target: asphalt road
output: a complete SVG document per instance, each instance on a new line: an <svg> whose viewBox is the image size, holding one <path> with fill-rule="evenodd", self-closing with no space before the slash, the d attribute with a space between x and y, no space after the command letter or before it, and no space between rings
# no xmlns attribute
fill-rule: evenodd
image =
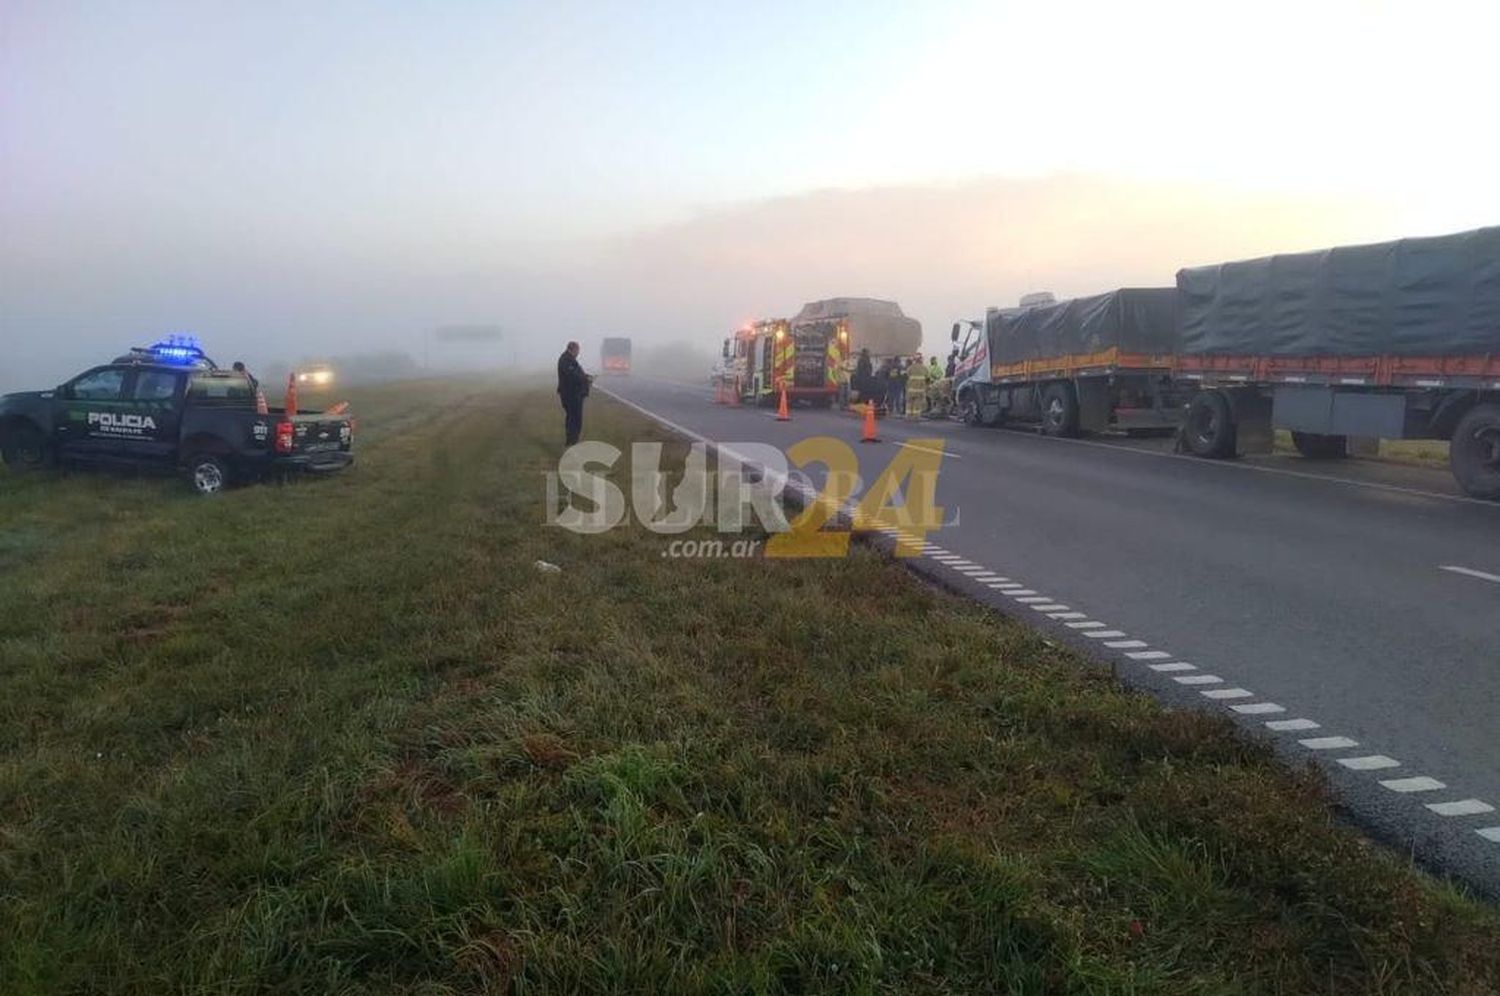
<svg viewBox="0 0 1500 996"><path fill-rule="evenodd" d="M1478 892L1500 900L1500 507L1462 498L1444 471L1356 462L1320 463L1287 456L1218 463L1173 455L1163 441L1054 440L1023 430L969 428L955 423L880 421L881 445L858 446L859 420L844 413L797 408L788 423L755 409L714 406L708 386L631 377L601 381L597 386L675 426L719 443L766 442L784 448L808 436L831 435L853 443L864 481L872 480L906 440L940 439L945 454L936 494L950 524L925 537L931 546L914 568L1115 666L1122 680L1176 705L1217 710L1273 743L1291 761L1322 766L1354 822L1429 868L1451 875Z"/></svg>

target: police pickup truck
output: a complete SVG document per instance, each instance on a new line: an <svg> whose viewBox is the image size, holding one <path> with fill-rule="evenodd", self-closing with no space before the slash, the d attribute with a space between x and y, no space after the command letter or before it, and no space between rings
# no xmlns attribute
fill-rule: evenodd
<svg viewBox="0 0 1500 996"><path fill-rule="evenodd" d="M104 366L94 367L51 391L10 394L0 398L0 457L12 469L25 470L61 462L183 470L199 494L214 494L234 482L256 479L281 470L331 471L352 464L352 420L345 414L314 413L298 414L264 406L253 378L242 368L221 370L195 345L166 341L134 350Z"/></svg>

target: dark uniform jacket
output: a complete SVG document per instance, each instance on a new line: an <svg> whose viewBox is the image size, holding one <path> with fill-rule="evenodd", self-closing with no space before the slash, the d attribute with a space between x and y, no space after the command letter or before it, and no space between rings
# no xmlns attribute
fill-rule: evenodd
<svg viewBox="0 0 1500 996"><path fill-rule="evenodd" d="M588 378L575 357L565 350L561 355L557 363L558 381L557 392L565 402L581 400L588 394L589 388Z"/></svg>

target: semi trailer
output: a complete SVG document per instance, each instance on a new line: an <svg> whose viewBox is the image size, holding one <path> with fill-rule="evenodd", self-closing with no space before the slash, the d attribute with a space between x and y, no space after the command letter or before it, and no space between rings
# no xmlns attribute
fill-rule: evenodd
<svg viewBox="0 0 1500 996"><path fill-rule="evenodd" d="M1049 434L1176 427L1182 448L1200 457L1223 458L1271 450L1275 429L1289 430L1295 447L1307 458L1346 456L1349 438L1447 440L1452 473L1467 495L1500 500L1500 226L1450 235L1340 248L1181 269L1174 287L1134 289L1030 308L990 309L984 321L955 324L952 334L960 352L954 387L959 406L970 422L1036 421Z"/></svg>

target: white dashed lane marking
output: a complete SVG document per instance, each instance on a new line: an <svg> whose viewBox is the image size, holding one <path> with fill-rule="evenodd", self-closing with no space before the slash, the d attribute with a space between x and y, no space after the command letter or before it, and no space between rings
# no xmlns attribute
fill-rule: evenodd
<svg viewBox="0 0 1500 996"><path fill-rule="evenodd" d="M956 460L963 459L962 455L946 449L936 449L909 442L900 443L903 447L922 452L935 454L943 457L946 459L952 459Z"/></svg>
<svg viewBox="0 0 1500 996"><path fill-rule="evenodd" d="M1360 771L1377 770L1400 766L1400 762L1383 755L1369 755L1358 757L1337 759L1339 764L1351 770Z"/></svg>
<svg viewBox="0 0 1500 996"><path fill-rule="evenodd" d="M1298 740L1303 747L1313 750L1343 749L1357 747L1358 742L1350 738L1342 736L1330 736Z"/></svg>
<svg viewBox="0 0 1500 996"><path fill-rule="evenodd" d="M1444 783L1427 776L1417 776L1406 778L1381 780L1380 784L1389 790L1400 793L1411 793L1441 790L1447 787Z"/></svg>
<svg viewBox="0 0 1500 996"><path fill-rule="evenodd" d="M1456 817L1485 814L1494 811L1494 806L1477 799L1467 799L1447 802L1426 804L1426 808L1440 816L1451 817Z"/></svg>
<svg viewBox="0 0 1500 996"><path fill-rule="evenodd" d="M1199 689L1199 694L1247 717L1285 713L1286 707L1270 701L1234 701L1255 698L1254 692L1238 687L1198 687L1223 685L1225 680L1217 675L1198 673L1194 664L1170 659L1174 656L1164 651L1150 649L1146 641L1135 639L1064 604L941 547L886 529L883 534L918 547L931 559L1058 621L1087 637L1107 641L1104 646L1132 660L1149 663L1150 670L1172 677L1175 683ZM1428 803L1425 808L1440 817L1458 818L1495 812L1495 807L1477 798ZM1427 775L1378 780L1384 788L1403 795L1438 791L1448 787L1442 782ZM1400 762L1382 754L1336 758L1339 765L1352 771L1368 772L1400 767ZM1359 747L1358 740L1337 735L1298 739L1299 745L1311 751L1344 750ZM1302 732L1320 729L1320 724L1307 718L1265 720L1264 727L1274 732ZM1500 584L1500 575L1447 564L1441 570ZM1500 826L1478 828L1474 832L1490 842L1500 843Z"/></svg>
<svg viewBox="0 0 1500 996"><path fill-rule="evenodd" d="M919 550L934 561L959 571L967 577L1044 612L1087 637L1122 642L1105 644L1111 649L1146 648L1145 641L1126 639L1127 634L1069 609L1053 600L926 540L924 535L914 535L889 526L874 531L896 541L898 551ZM1251 691L1239 687L1203 689L1199 694L1211 700L1221 701L1238 714L1251 715L1286 712L1283 706L1270 702L1237 703L1228 700L1256 698ZM1427 809L1441 817L1458 818L1491 813L1496 808L1479 799L1460 799L1425 804ZM1436 791L1447 786L1427 775L1380 780L1383 787L1400 794ZM1384 755L1376 754L1336 759L1341 766L1353 771L1378 771L1401 766L1399 761ZM1315 751L1357 748L1359 744L1349 737L1327 736L1298 740L1300 746ZM1320 724L1306 717L1264 721L1265 728L1274 732L1301 732L1321 729ZM711 441L628 400L616 398L678 434L707 443ZM1440 570L1500 585L1500 574L1454 565L1440 565ZM1166 674L1197 670L1193 664L1178 661L1148 665L1151 670ZM1184 685L1222 684L1222 679L1213 675L1190 675L1173 679ZM1167 660L1171 654L1143 649L1124 655L1138 661ZM1500 844L1500 825L1476 828L1473 832L1489 842ZM1384 490L1412 493L1423 493L1386 485L1369 485ZM1288 471L1276 471L1289 476L1311 476ZM1433 494L1455 501L1476 501Z"/></svg>

